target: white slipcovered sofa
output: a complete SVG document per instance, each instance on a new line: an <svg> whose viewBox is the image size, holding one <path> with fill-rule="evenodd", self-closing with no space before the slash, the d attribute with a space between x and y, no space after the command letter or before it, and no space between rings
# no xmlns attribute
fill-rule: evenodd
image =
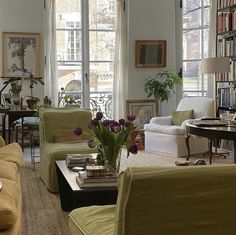
<svg viewBox="0 0 236 235"><path fill-rule="evenodd" d="M184 121L181 126L172 125L172 116L167 116L165 117L155 117L151 119L149 124L144 124L145 136L145 150L149 152L153 152L161 154L165 154L174 156L179 157L187 156L187 148L185 142L185 135L186 137L185 129L185 125L189 120ZM186 97L181 99L176 110L177 111L184 111L193 109L194 113L193 114L193 119L204 117L214 117L214 100L210 98L204 97ZM190 146L190 154L196 154L203 153L208 151L208 140L205 138L195 137L191 137L189 142Z"/></svg>

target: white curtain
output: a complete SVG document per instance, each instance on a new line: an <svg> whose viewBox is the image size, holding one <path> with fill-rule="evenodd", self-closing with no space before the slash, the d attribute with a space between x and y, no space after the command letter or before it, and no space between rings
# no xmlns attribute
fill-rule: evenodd
<svg viewBox="0 0 236 235"><path fill-rule="evenodd" d="M216 23L217 5L217 1L215 0L211 0L210 3L210 24L209 31L208 50L208 57L215 57L216 55ZM214 98L214 92L215 88L213 76L215 75L209 75L207 76L212 76L212 78L209 77L208 82L208 97Z"/></svg>
<svg viewBox="0 0 236 235"><path fill-rule="evenodd" d="M117 6L117 12L116 35L116 46L114 72L113 90L112 101L112 113L113 119L125 118L125 103L127 95L126 96L127 91L126 90L128 82L128 61L127 50L128 52L127 45L127 16L126 18L124 3L125 5L125 0L116 0Z"/></svg>
<svg viewBox="0 0 236 235"><path fill-rule="evenodd" d="M45 95L52 99L53 105L57 107L58 93L57 68L56 57L56 16L55 1L57 0L45 0L44 22L44 42L45 64L44 75L45 87Z"/></svg>

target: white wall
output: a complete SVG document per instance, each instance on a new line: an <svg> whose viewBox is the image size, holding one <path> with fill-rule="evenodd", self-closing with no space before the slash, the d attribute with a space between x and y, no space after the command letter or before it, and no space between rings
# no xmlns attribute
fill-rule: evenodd
<svg viewBox="0 0 236 235"><path fill-rule="evenodd" d="M144 91L144 81L147 76L157 73L158 69L152 68L135 68L135 40L167 40L167 68L176 68L176 42L175 1L171 0L127 0L126 10L128 10L129 38L129 56L128 89L128 99L146 99L147 95ZM37 32L42 34L43 30L43 0L0 0L0 32ZM170 99L168 103L164 103L162 107L162 115L169 114L176 106L176 102L175 97ZM39 85L34 88L34 96L43 97L43 86ZM0 57L0 74L2 74L2 57ZM28 87L22 92L26 95L30 93ZM42 72L43 59L42 57L41 70ZM0 44L1 46L1 36L0 38ZM41 38L41 44L43 41L41 36ZM2 49L0 46L0 54Z"/></svg>
<svg viewBox="0 0 236 235"><path fill-rule="evenodd" d="M176 69L176 27L175 22L176 18L175 13L175 1L171 0L128 0L129 29L129 62L128 85L128 99L146 99L147 95L144 90L144 82L147 77L156 73L161 69ZM167 40L167 68L135 68L135 40ZM162 106L162 115L166 115L176 108L176 102L175 98L171 98L168 103L164 102ZM135 89L133 88L135 83Z"/></svg>
<svg viewBox="0 0 236 235"><path fill-rule="evenodd" d="M42 21L43 23L43 8L44 0L0 0L0 33L5 32L23 32L40 33L41 37L41 55L43 54L43 42L42 38L43 26ZM40 84L34 87L34 96L42 98L43 94L44 87ZM29 83L30 82L26 81L22 93L22 98L26 95L30 95ZM2 76L2 46L0 46L0 73ZM43 70L43 56L41 56L41 74ZM0 35L0 45L2 45L2 38ZM8 90L10 87L9 84L4 92ZM1 89L3 81L1 79L0 87Z"/></svg>

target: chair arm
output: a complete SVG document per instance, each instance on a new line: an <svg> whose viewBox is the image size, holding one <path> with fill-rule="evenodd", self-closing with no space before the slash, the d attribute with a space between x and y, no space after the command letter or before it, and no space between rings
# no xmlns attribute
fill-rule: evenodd
<svg viewBox="0 0 236 235"><path fill-rule="evenodd" d="M0 136L0 147L1 147L5 146L5 142L3 138Z"/></svg>
<svg viewBox="0 0 236 235"><path fill-rule="evenodd" d="M166 116L164 117L155 117L150 120L150 124L154 124L167 125L171 125L171 120L172 116Z"/></svg>

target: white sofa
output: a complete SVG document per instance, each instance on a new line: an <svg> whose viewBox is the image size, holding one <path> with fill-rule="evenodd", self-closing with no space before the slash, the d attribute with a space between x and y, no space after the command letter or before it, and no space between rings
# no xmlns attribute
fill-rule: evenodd
<svg viewBox="0 0 236 235"><path fill-rule="evenodd" d="M168 116L164 117L155 117L151 119L149 124L144 124L145 136L145 150L151 152L170 155L174 156L179 157L187 156L187 148L185 142L185 123L190 120L184 121L181 126L172 125L172 116ZM204 97L186 97L181 99L177 108L176 111L183 111L193 109L194 111L194 119L204 117L214 117L214 100L210 98ZM190 146L190 154L196 154L203 153L208 151L208 140L205 138L195 137L191 137L189 142Z"/></svg>

